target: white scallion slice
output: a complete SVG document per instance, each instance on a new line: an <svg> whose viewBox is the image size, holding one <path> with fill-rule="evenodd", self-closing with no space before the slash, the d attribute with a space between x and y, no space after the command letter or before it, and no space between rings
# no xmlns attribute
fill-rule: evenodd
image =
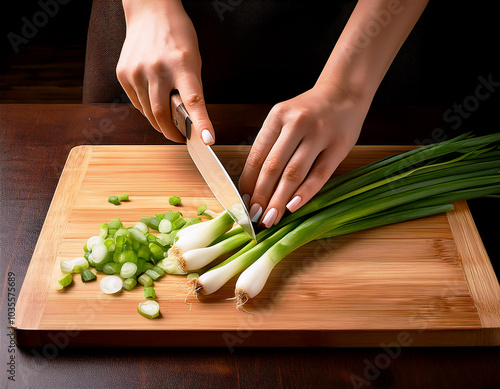
<svg viewBox="0 0 500 389"><path fill-rule="evenodd" d="M87 249L90 251L92 251L94 246L99 243L102 244L104 243L104 239L102 237L98 236L93 236L89 238L87 242Z"/></svg>
<svg viewBox="0 0 500 389"><path fill-rule="evenodd" d="M93 246L92 253L91 253L94 263L100 263L104 261L108 256L108 251L106 245L103 243L98 243Z"/></svg>
<svg viewBox="0 0 500 389"><path fill-rule="evenodd" d="M152 300L146 300L138 304L138 312L143 316L149 319L152 319L158 317L160 309L159 305L156 301Z"/></svg>
<svg viewBox="0 0 500 389"><path fill-rule="evenodd" d="M138 222L135 226L135 228L139 229L143 234L147 234L149 231L149 230L148 226L144 223L142 222Z"/></svg>
<svg viewBox="0 0 500 389"><path fill-rule="evenodd" d="M159 228L158 228L160 233L170 233L172 230L172 222L166 219L162 219L159 224Z"/></svg>
<svg viewBox="0 0 500 389"><path fill-rule="evenodd" d="M60 268L63 273L81 273L81 272L89 267L89 265L87 261L84 257L79 257L69 261L64 260L60 262Z"/></svg>
<svg viewBox="0 0 500 389"><path fill-rule="evenodd" d="M123 285L123 282L121 278L117 276L111 275L103 278L100 282L100 288L103 293L108 294L113 294L118 292L122 289Z"/></svg>

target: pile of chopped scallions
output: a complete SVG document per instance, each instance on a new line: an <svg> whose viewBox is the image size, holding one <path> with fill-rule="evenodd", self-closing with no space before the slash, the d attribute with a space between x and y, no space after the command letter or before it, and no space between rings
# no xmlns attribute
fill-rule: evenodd
<svg viewBox="0 0 500 389"><path fill-rule="evenodd" d="M257 241L253 241L239 226L234 227L232 219L227 212L215 215L201 205L197 214L217 216L203 223L199 217L186 220L172 210L151 218L143 218L135 227L123 228L118 219L113 219L109 224L101 225L99 236L90 238L87 243L85 256L64 264L64 271L77 270L86 272L89 265L108 274L116 274L125 279L122 287L133 288L138 281L147 288L164 273L181 274L197 272L224 254L234 252L231 256L199 276L188 275L188 280L195 293L210 294L216 292L229 280L240 273L235 290L236 303L238 308L260 293L274 267L291 252L314 240L334 237L376 227L420 218L452 210L452 202L500 194L500 133L476 137L468 133L443 142L422 147L374 162L329 180L317 195L295 213L286 215L277 225L257 233ZM146 304L147 312L144 316L151 317L152 304ZM60 279L60 285L68 283L67 274ZM159 235L150 234L148 228L159 230ZM148 289L148 297L154 294Z"/></svg>

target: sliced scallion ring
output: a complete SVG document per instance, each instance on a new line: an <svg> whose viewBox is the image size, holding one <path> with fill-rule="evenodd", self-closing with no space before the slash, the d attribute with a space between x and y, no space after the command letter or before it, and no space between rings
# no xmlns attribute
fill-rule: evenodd
<svg viewBox="0 0 500 389"><path fill-rule="evenodd" d="M111 275L103 278L100 282L100 288L103 293L108 294L113 294L118 292L122 289L123 285L123 282L121 278L117 276Z"/></svg>
<svg viewBox="0 0 500 389"><path fill-rule="evenodd" d="M159 305L156 301L152 300L146 300L138 304L138 312L143 316L149 319L153 319L159 316L159 313L160 309Z"/></svg>

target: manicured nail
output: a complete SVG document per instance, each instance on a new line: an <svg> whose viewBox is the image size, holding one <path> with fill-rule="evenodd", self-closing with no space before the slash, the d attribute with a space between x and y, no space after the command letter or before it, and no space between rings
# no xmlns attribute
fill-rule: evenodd
<svg viewBox="0 0 500 389"><path fill-rule="evenodd" d="M214 143L214 139L210 131L205 129L205 130L202 131L202 138L205 144L210 144Z"/></svg>
<svg viewBox="0 0 500 389"><path fill-rule="evenodd" d="M262 222L262 225L267 228L271 227L274 223L278 214L277 210L275 208L271 208L266 214Z"/></svg>
<svg viewBox="0 0 500 389"><path fill-rule="evenodd" d="M258 204L256 203L252 205L249 215L252 222L257 223L262 213L262 207Z"/></svg>
<svg viewBox="0 0 500 389"><path fill-rule="evenodd" d="M244 194L243 193L242 198L244 202L246 207L248 208L250 199L250 195L248 194Z"/></svg>
<svg viewBox="0 0 500 389"><path fill-rule="evenodd" d="M295 196L286 206L286 207L289 211L293 213L294 212L297 210L299 205L302 200L300 196Z"/></svg>

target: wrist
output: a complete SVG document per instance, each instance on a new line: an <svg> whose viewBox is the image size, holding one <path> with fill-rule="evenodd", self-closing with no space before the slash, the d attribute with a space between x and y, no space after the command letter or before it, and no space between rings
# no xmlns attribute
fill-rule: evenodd
<svg viewBox="0 0 500 389"><path fill-rule="evenodd" d="M156 15L160 14L169 15L177 15L181 12L184 12L181 0L145 0L141 1L133 0L122 0L126 22L128 24L139 18L143 15Z"/></svg>
<svg viewBox="0 0 500 389"><path fill-rule="evenodd" d="M342 78L326 77L320 77L313 88L321 93L330 104L349 104L363 109L367 111L372 101L375 91L371 90L361 83L354 83Z"/></svg>

